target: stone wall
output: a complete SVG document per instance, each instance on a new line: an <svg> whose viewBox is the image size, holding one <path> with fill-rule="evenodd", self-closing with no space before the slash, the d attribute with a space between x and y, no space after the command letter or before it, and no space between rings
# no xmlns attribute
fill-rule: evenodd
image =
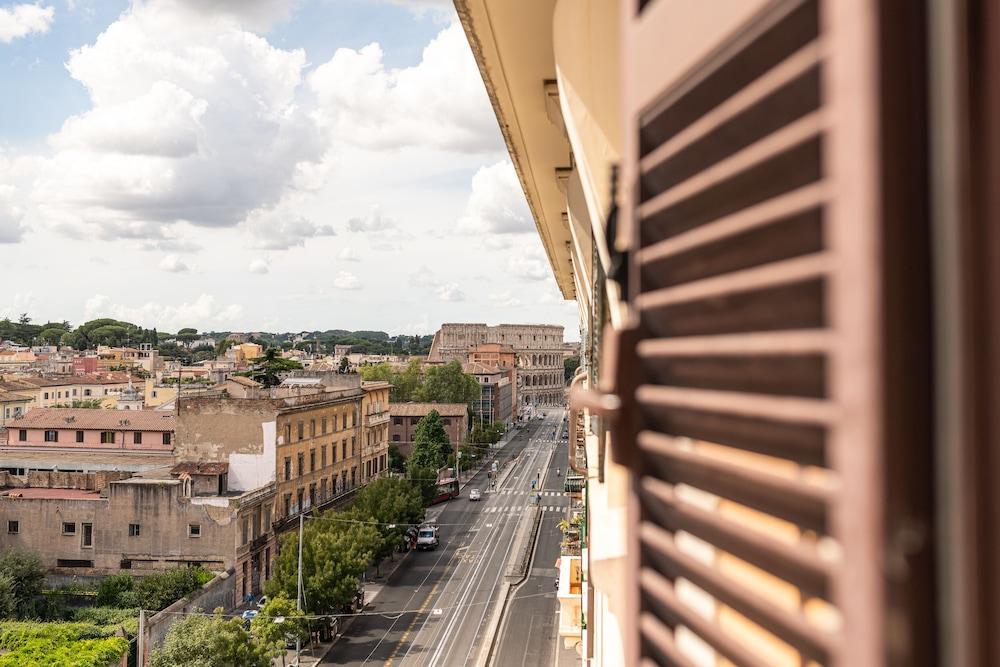
<svg viewBox="0 0 1000 667"><path fill-rule="evenodd" d="M227 612L235 606L235 578L232 570L220 574L204 585L202 589L188 599L179 600L161 611L147 617L144 628L142 643L144 655L143 663L148 664L153 649L161 647L168 631L173 624L182 618L185 613L200 611L211 612L217 607L221 607Z"/></svg>

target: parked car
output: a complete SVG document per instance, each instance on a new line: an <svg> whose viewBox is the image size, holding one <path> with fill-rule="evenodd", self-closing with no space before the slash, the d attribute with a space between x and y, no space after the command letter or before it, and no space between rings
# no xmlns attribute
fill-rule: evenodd
<svg viewBox="0 0 1000 667"><path fill-rule="evenodd" d="M469 496L469 501L479 501L481 498L481 491L478 489L471 489Z"/></svg>
<svg viewBox="0 0 1000 667"><path fill-rule="evenodd" d="M241 617L245 628L248 629L250 628L251 622L259 613L259 611L250 609L252 610L246 610L243 612Z"/></svg>
<svg viewBox="0 0 1000 667"><path fill-rule="evenodd" d="M266 604L268 600L267 596L261 596L257 602L256 605L259 609L263 609L263 608Z"/></svg>

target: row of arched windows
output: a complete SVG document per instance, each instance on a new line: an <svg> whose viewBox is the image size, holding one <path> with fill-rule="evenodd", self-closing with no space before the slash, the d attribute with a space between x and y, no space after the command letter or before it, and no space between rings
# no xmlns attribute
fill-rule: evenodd
<svg viewBox="0 0 1000 667"><path fill-rule="evenodd" d="M557 366L561 363L562 355L558 354L552 354L545 353L541 354L525 354L520 357L519 361L519 365L523 367L548 367Z"/></svg>
<svg viewBox="0 0 1000 667"><path fill-rule="evenodd" d="M525 387L544 386L558 386L563 384L563 374L560 372L550 372L546 373L538 373L523 375L523 384Z"/></svg>

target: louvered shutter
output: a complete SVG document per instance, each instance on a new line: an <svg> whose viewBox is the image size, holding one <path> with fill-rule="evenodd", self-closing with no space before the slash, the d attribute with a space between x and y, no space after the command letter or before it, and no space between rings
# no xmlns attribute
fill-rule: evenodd
<svg viewBox="0 0 1000 667"><path fill-rule="evenodd" d="M634 327L614 334L617 349L609 370L623 403L612 433L614 458L634 471L630 523L631 618L626 620L628 664L863 665L880 663L880 475L877 160L873 23L864 3L850 0L772 2L707 49L683 75L671 77L669 63L648 62L671 23L711 11L713 3L624 0L623 50L626 142L621 187L623 237L629 248L629 301Z"/></svg>

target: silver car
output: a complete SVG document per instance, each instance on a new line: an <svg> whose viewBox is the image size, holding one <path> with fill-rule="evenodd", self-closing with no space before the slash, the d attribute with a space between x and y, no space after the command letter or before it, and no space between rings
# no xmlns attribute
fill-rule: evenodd
<svg viewBox="0 0 1000 667"><path fill-rule="evenodd" d="M481 491L478 489L472 489L469 494L469 501L477 501L481 500Z"/></svg>

